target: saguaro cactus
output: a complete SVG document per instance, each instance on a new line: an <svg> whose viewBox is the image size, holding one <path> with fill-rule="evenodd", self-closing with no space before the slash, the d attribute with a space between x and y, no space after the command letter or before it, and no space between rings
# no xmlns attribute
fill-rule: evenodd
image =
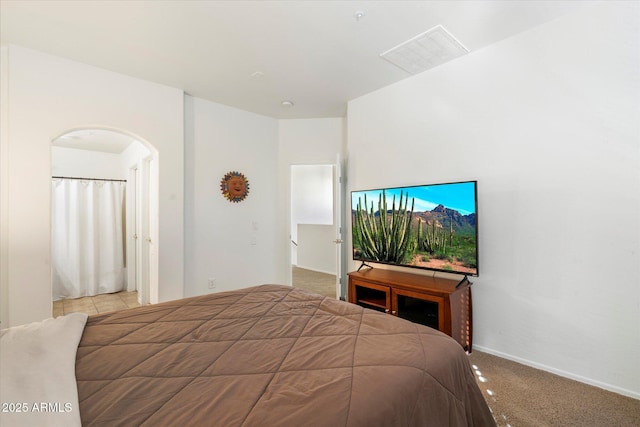
<svg viewBox="0 0 640 427"><path fill-rule="evenodd" d="M360 238L360 248L365 258L384 262L399 263L403 261L408 249L411 238L411 222L414 206L414 199L412 199L411 211L407 210L409 196L401 192L397 211L395 194L393 198L391 212L387 211L386 194L383 189L378 201L378 219L376 220L373 200L368 213L366 194L364 198L364 209L360 198L358 202L354 218L354 224Z"/></svg>

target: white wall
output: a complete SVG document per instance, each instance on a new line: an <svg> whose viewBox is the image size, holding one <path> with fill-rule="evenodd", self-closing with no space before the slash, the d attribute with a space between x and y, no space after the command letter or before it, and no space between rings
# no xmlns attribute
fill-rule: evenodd
<svg viewBox="0 0 640 427"><path fill-rule="evenodd" d="M294 264L301 268L334 275L336 274L336 267L335 244L336 231L334 225L308 224L297 224L297 262Z"/></svg>
<svg viewBox="0 0 640 427"><path fill-rule="evenodd" d="M102 179L112 179L127 180L127 173L123 171L121 155L112 153L85 150L63 147L51 146L51 176L76 177Z"/></svg>
<svg viewBox="0 0 640 427"><path fill-rule="evenodd" d="M130 169L134 167L140 167L143 160L149 157L152 153L141 143L134 141L119 155L120 159L120 163L121 173L125 178L122 179L127 179Z"/></svg>
<svg viewBox="0 0 640 427"><path fill-rule="evenodd" d="M112 153L55 146L51 146L51 176L77 177L84 178L127 180L130 168L139 165L143 160L152 154L141 142L133 141L127 148L120 153Z"/></svg>
<svg viewBox="0 0 640 427"><path fill-rule="evenodd" d="M0 329L5 328L10 325L9 320L9 291L8 287L9 279L9 243L8 238L9 234L8 207L9 177L8 116L8 97L1 94L8 94L8 62L6 59L8 55L8 49L4 46L0 46Z"/></svg>
<svg viewBox="0 0 640 427"><path fill-rule="evenodd" d="M479 190L480 276L474 282L474 344L481 349L638 398L640 394L640 367L636 356L640 351L640 223L640 143L639 3L605 3L551 23L350 102L348 119L351 189L478 179Z"/></svg>
<svg viewBox="0 0 640 427"><path fill-rule="evenodd" d="M343 149L343 119L284 120L280 121L193 97L186 96L185 108L185 295L189 296L240 288L269 282L290 284L289 239L289 170L291 164L307 163L311 164L334 163L336 154ZM240 203L230 203L220 193L220 181L226 173L234 170L242 173L249 179L250 189L248 197ZM215 279L216 290L208 289L209 278Z"/></svg>
<svg viewBox="0 0 640 427"><path fill-rule="evenodd" d="M0 198L3 230L2 256L1 265L8 270L0 276L2 294L8 297L2 307L2 327L17 325L51 317L50 251L50 214L51 140L69 130L92 127L119 130L152 144L158 152L160 169L159 176L159 300L179 299L183 294L183 94L180 90L143 81L16 46L2 49L3 89L0 102L5 110L3 114L2 151L7 156L6 169L2 171L3 191Z"/></svg>
<svg viewBox="0 0 640 427"><path fill-rule="evenodd" d="M187 96L185 100L185 181L186 185L185 234L185 294L189 296L234 289L267 283L280 282L278 277L284 273L278 270L283 254L277 251L277 240L283 237L277 235L278 223L282 220L277 214L278 189L277 184L277 162L278 124L277 120L200 99ZM245 175L249 182L249 194L243 201L236 203L229 202L221 193L220 183L225 174L231 171L237 171ZM207 282L211 278L216 280L216 290L209 289Z"/></svg>
<svg viewBox="0 0 640 427"><path fill-rule="evenodd" d="M291 166L291 207L292 223L323 224L333 224L334 220L333 203L334 194L333 181L333 164L326 165L295 165Z"/></svg>

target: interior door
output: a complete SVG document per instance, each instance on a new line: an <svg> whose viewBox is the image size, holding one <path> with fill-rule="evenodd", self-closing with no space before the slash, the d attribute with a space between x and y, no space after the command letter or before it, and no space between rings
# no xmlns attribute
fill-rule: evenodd
<svg viewBox="0 0 640 427"><path fill-rule="evenodd" d="M159 290L158 286L159 278L159 260L158 256L159 228L158 220L159 216L158 208L159 204L158 169L158 162L157 157L153 156L148 159L148 172L149 176L148 185L148 196L147 200L148 206L148 216L149 220L148 229L148 234L149 238L148 243L148 264L146 267L148 271L149 301L152 305L159 302Z"/></svg>
<svg viewBox="0 0 640 427"><path fill-rule="evenodd" d="M343 193L342 188L343 184L342 173L342 161L340 153L337 153L336 158L336 162L334 166L334 206L333 206L336 237L335 241L336 253L336 299L340 299L346 292L343 295L342 287L342 248L343 244L342 221L342 195Z"/></svg>
<svg viewBox="0 0 640 427"><path fill-rule="evenodd" d="M137 166L129 169L127 188L127 203L126 207L127 219L127 243L126 247L127 255L127 291L138 291L138 274L137 274L139 255L138 239L140 234L138 217L139 213L138 190L139 171Z"/></svg>
<svg viewBox="0 0 640 427"><path fill-rule="evenodd" d="M149 160L145 159L140 165L137 183L138 206L137 213L138 230L137 245L138 253L136 270L137 274L138 296L139 303L144 305L150 303L149 268L149 245L151 241L149 233Z"/></svg>
<svg viewBox="0 0 640 427"><path fill-rule="evenodd" d="M135 281L138 294L138 302L143 305L158 302L158 222L157 199L157 162L153 156L149 156L141 161L135 169L135 198L134 207L135 211L134 232L132 236L135 256L133 260L135 267Z"/></svg>

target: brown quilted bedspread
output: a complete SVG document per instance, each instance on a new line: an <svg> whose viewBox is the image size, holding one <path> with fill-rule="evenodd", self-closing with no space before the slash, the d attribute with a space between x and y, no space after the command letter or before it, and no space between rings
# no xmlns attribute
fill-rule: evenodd
<svg viewBox="0 0 640 427"><path fill-rule="evenodd" d="M430 328L344 302L279 285L265 285L240 290L191 298L89 317L77 354L76 373L83 426L125 426L320 426L324 427L345 426L482 426L495 424L476 383L465 353L454 340Z"/></svg>

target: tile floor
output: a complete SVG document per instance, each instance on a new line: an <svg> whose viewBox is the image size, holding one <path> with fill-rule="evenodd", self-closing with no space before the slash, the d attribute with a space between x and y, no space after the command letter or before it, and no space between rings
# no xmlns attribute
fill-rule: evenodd
<svg viewBox="0 0 640 427"><path fill-rule="evenodd" d="M91 297L85 297L74 299L59 300L53 302L53 317L68 314L74 312L83 312L89 315L125 309L140 306L137 300L137 292L123 292L125 291L111 294L103 294Z"/></svg>
<svg viewBox="0 0 640 427"><path fill-rule="evenodd" d="M125 309L140 306L137 300L137 292L127 292L123 292L71 299L59 300L53 302L53 317L55 317L75 312L83 312L89 315ZM335 276L304 269L293 266L293 282L294 286L310 290L319 294L329 296L335 298Z"/></svg>

